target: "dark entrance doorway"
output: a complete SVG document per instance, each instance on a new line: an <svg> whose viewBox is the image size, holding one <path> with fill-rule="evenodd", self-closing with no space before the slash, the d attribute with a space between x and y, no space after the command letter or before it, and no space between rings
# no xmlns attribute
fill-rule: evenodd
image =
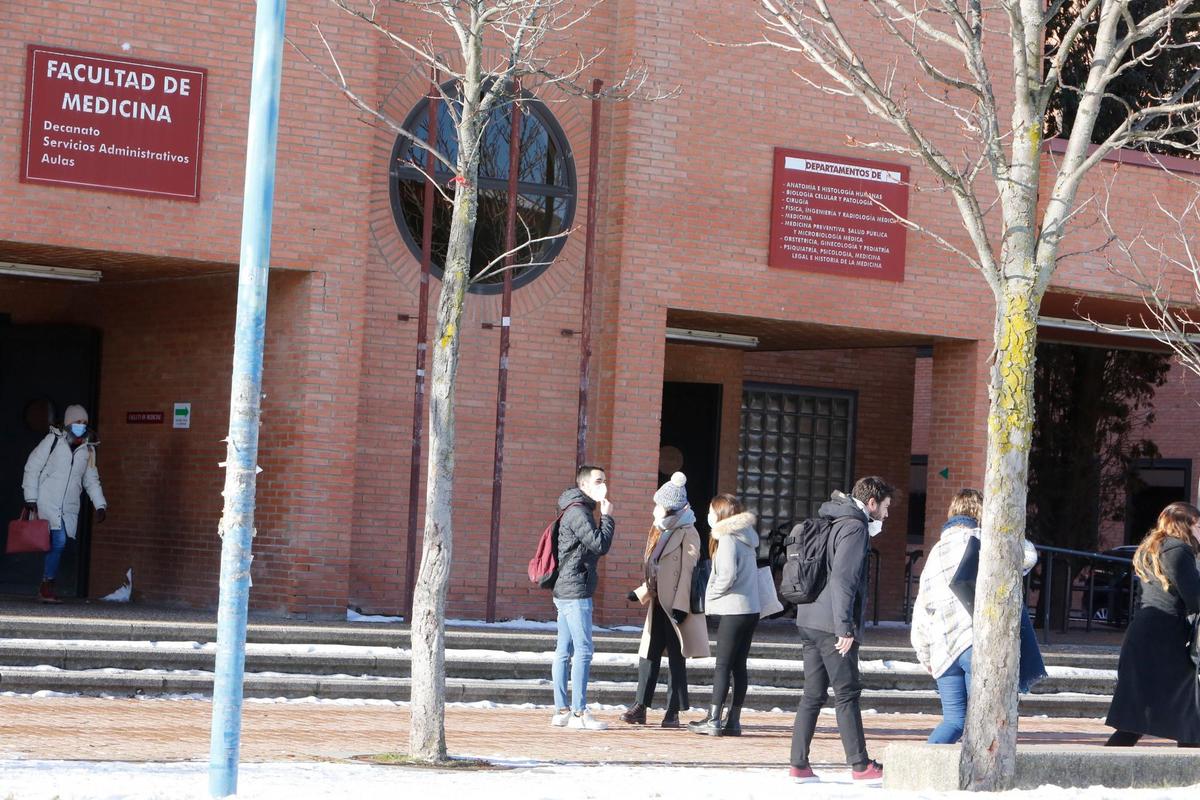
<svg viewBox="0 0 1200 800"><path fill-rule="evenodd" d="M25 462L29 454L47 433L49 424L62 424L61 415L69 404L80 403L88 409L93 429L98 430L97 408L100 346L99 331L76 326L0 324L0 512L6 522L0 530L0 540L7 536L7 521L17 517L23 501L22 482ZM62 596L86 596L90 543L91 507L84 495L76 541L67 543L55 589ZM41 579L42 554L4 556L0 548L0 593L33 596Z"/></svg>
<svg viewBox="0 0 1200 800"><path fill-rule="evenodd" d="M706 521L708 506L718 487L719 444L721 420L722 388L721 384L664 382L663 391L660 442L659 484L666 482L675 470L683 471L688 477L687 489L688 499L697 519L696 525L704 540L706 553L708 527Z"/></svg>
<svg viewBox="0 0 1200 800"><path fill-rule="evenodd" d="M1127 499L1125 541L1127 545L1137 545L1156 523L1158 515L1166 505L1178 501L1191 502L1191 459L1140 459L1133 466L1134 473Z"/></svg>

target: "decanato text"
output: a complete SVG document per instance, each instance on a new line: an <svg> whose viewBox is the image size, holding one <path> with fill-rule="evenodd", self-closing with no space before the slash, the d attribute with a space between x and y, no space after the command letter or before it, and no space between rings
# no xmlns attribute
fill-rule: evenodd
<svg viewBox="0 0 1200 800"><path fill-rule="evenodd" d="M91 93L86 87L111 87L151 92L159 88L163 95L190 96L192 79L168 74L163 76L160 89L155 73L141 70L54 59L48 59L46 63L46 77L50 79L70 81L81 85L81 91L65 91L61 107L63 111L72 111L98 115L171 123L172 119L169 104L129 99L116 99L100 94Z"/></svg>

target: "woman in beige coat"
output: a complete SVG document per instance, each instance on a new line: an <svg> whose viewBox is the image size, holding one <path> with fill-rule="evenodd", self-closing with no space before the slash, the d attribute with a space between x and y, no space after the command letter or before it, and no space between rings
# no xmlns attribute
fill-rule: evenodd
<svg viewBox="0 0 1200 800"><path fill-rule="evenodd" d="M655 493L654 523L649 532L643 560L645 582L629 596L648 607L639 650L638 689L634 705L622 715L623 722L645 725L647 709L652 703L663 652L667 652L669 661L668 706L661 727L680 727L678 711L690 707L687 694L686 657L708 657L709 644L704 614L690 614L693 571L700 558L700 537L694 525L695 516L687 502L685 474L677 472Z"/></svg>

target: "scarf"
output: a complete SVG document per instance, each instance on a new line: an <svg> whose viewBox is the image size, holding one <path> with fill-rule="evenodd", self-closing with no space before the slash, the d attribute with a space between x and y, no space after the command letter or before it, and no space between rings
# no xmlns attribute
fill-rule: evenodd
<svg viewBox="0 0 1200 800"><path fill-rule="evenodd" d="M696 520L691 507L686 506L682 509L654 522L654 527L658 532L657 537L653 537L648 541L644 566L646 583L647 587L652 595L657 596L657 586L658 564L666 545L670 540L672 535L678 528L694 524Z"/></svg>

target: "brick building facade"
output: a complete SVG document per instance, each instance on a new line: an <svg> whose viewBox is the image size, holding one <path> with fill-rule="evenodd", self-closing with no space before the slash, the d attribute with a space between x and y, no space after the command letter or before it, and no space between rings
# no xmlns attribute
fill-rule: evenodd
<svg viewBox="0 0 1200 800"><path fill-rule="evenodd" d="M695 35L700 24L730 40L756 37L754 15L721 2L610 0L576 33L583 45L606 49L594 73L612 82L634 56L682 94L666 103L613 103L602 108L598 175L588 175L590 106L577 98L549 105L574 160L577 226L595 180L599 210L589 460L608 466L618 524L617 542L603 565L597 615L614 623L639 617L623 598L637 574L661 457L665 383L719 385L711 431L715 491L740 491L749 467L743 405L754 392L833 402L827 420L846 452L813 468L880 474L906 489L917 436L929 463L926 536L931 536L953 490L982 481L991 332L988 289L972 269L918 236L909 234L901 283L772 268L767 265L773 148L792 147L840 157L862 157L846 143L891 135L856 104L819 96L791 74L799 66L778 53L709 47ZM98 332L95 424L110 515L84 538L82 591L106 594L132 567L138 599L209 607L215 603L224 458L253 17L246 5L221 0L198 7L157 0L149 3L43 4L0 21L0 109L9 123L0 134L0 262L101 270L102 280L87 285L0 274L0 313L9 329L63 325ZM365 123L324 79L290 49L283 74L252 606L289 615L336 616L348 605L385 613L403 608L418 263L400 233L390 202L389 159L396 137ZM18 182L27 49L32 43L207 69L202 179L198 203ZM515 291L497 615L548 617L549 599L525 579L525 561L574 470L584 243L579 227L547 270ZM451 615L479 618L486 598L498 338L499 296L471 293L462 332ZM299 0L289 7L288 35L310 54L321 50L311 23L320 22L345 71L371 101L403 119L427 90L424 74L367 31L317 0ZM1157 228L1153 197L1182 198L1180 187L1151 167L1099 166L1087 192L1107 187L1151 235ZM881 616L900 615L907 494L901 494L878 546ZM1051 293L1129 299L1126 285L1094 256L1064 261ZM962 239L957 213L918 164L913 169L908 212L925 226ZM667 341L668 327L755 336L752 349ZM126 423L129 411L170 411L175 402L191 402L191 428ZM862 35L861 43L880 58L908 64L894 42ZM1102 234L1081 224L1068 250L1084 250ZM806 491L823 491L843 481L814 473ZM17 419L0 421L0 435L15 444ZM2 495L9 514L20 500L9 486ZM1180 457L1191 458L1199 443L1179 441ZM21 386L21 375L0 374L0 386ZM932 126L937 136L955 135L949 120Z"/></svg>

